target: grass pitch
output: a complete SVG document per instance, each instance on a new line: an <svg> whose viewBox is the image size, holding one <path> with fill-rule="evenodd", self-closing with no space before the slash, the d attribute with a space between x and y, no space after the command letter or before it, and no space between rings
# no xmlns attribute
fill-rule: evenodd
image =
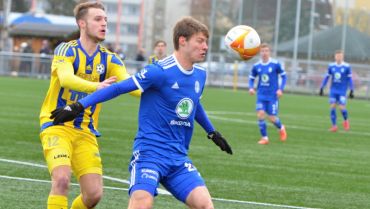
<svg viewBox="0 0 370 209"><path fill-rule="evenodd" d="M278 131L268 123L270 145L264 146L256 144L260 137L255 116L255 97L249 96L245 90L234 91L226 89L206 88L202 102L216 128L227 138L233 149L234 155L228 156L206 138L204 131L197 124L189 152L195 165L202 174L213 197L217 198L214 202L216 208L228 209L257 208L295 208L299 207L322 208L368 208L370 204L370 164L368 160L370 156L370 102L363 100L349 100L348 107L351 129L348 133L341 128L342 117L338 111L339 133L332 133L327 131L330 125L328 97L293 95L286 94L281 100L279 116L289 132L286 144L278 141ZM0 139L0 208L46 208L45 204L50 186L47 169L36 165L45 165L39 138L39 125L38 116L40 107L48 87L49 81L19 78L0 77ZM127 167L130 159L132 142L137 128L137 114L139 99L124 95L103 105L103 110L101 114L99 128L103 135L99 140L105 175L124 180L130 179ZM126 184L105 179L106 188L103 199L97 209L126 208L128 200ZM173 209L186 207L169 195L159 195L156 199L155 208ZM70 195L70 200L79 193L79 187L72 185ZM27 165L16 163L16 161L34 163Z"/></svg>

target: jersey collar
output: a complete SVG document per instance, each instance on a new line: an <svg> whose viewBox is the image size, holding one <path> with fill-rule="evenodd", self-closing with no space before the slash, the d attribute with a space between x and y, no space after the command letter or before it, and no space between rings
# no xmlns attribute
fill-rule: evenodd
<svg viewBox="0 0 370 209"><path fill-rule="evenodd" d="M269 58L267 62L263 62L262 58L260 61L261 65L267 65L271 62L271 58Z"/></svg>
<svg viewBox="0 0 370 209"><path fill-rule="evenodd" d="M192 69L192 70L189 71L184 69L178 62L178 61L175 55L174 54L170 55L174 58L176 64L182 73L187 74L185 75L190 75L192 74L194 70L194 65Z"/></svg>

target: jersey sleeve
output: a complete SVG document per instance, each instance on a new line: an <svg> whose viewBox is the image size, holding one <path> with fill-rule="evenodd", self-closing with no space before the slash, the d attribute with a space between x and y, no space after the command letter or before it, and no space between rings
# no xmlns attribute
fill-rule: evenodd
<svg viewBox="0 0 370 209"><path fill-rule="evenodd" d="M116 76L118 82L130 78L130 74L128 74L125 66L123 62L116 54L112 54L111 57L111 59L108 65L108 78L114 76ZM139 90L138 90L128 93L133 96L140 97L141 93Z"/></svg>
<svg viewBox="0 0 370 209"><path fill-rule="evenodd" d="M133 79L136 85L141 92L143 92L147 89L152 88L160 88L164 80L164 73L163 69L159 66L155 64L151 64L153 65L148 65L146 66L140 71L133 76Z"/></svg>
<svg viewBox="0 0 370 209"><path fill-rule="evenodd" d="M79 77L74 74L74 70L73 63L76 55L74 50L69 44L65 43L61 43L54 51L54 57L52 63L52 73L56 73L58 77L61 87L68 88L77 91L83 92L90 93L96 90L98 86L99 82L91 82L83 79Z"/></svg>
<svg viewBox="0 0 370 209"><path fill-rule="evenodd" d="M254 80L255 80L257 75L257 71L255 65L254 65L251 70L251 72L249 78L249 89L253 89L254 87Z"/></svg>

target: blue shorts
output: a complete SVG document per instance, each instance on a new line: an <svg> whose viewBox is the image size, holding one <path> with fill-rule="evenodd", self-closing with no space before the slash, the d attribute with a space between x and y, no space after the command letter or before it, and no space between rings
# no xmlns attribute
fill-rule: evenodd
<svg viewBox="0 0 370 209"><path fill-rule="evenodd" d="M152 153L144 152L138 150L134 150L129 169L131 176L130 181L129 196L136 190L144 190L155 196L158 194L157 189L160 183L175 197L179 200L185 203L188 196L192 190L199 186L205 186L205 183L197 169L193 166L192 162L188 157L184 157L182 160L165 158L164 157L158 158L154 158Z"/></svg>
<svg viewBox="0 0 370 209"><path fill-rule="evenodd" d="M260 111L261 110L265 111L268 115L272 115L276 116L278 114L278 110L279 104L278 100L269 101L267 100L257 100L256 105L256 111Z"/></svg>
<svg viewBox="0 0 370 209"><path fill-rule="evenodd" d="M346 99L347 101L346 95L340 94L338 94L330 93L329 98L329 103L332 104L346 105Z"/></svg>

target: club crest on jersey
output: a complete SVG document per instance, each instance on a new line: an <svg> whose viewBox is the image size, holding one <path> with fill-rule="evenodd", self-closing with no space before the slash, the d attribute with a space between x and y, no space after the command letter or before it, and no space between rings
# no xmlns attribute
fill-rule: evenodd
<svg viewBox="0 0 370 209"><path fill-rule="evenodd" d="M344 68L341 68L341 72L343 73L344 72Z"/></svg>
<svg viewBox="0 0 370 209"><path fill-rule="evenodd" d="M269 74L270 73L272 72L272 68L270 66L268 69Z"/></svg>
<svg viewBox="0 0 370 209"><path fill-rule="evenodd" d="M195 84L195 92L198 93L200 92L200 85L199 81L196 81Z"/></svg>
<svg viewBox="0 0 370 209"><path fill-rule="evenodd" d="M103 64L98 64L96 68L98 74L103 74L105 72L105 68Z"/></svg>
<svg viewBox="0 0 370 209"><path fill-rule="evenodd" d="M177 105L175 111L178 117L182 119L187 119L191 114L193 110L194 106L193 101L189 98L183 98Z"/></svg>

